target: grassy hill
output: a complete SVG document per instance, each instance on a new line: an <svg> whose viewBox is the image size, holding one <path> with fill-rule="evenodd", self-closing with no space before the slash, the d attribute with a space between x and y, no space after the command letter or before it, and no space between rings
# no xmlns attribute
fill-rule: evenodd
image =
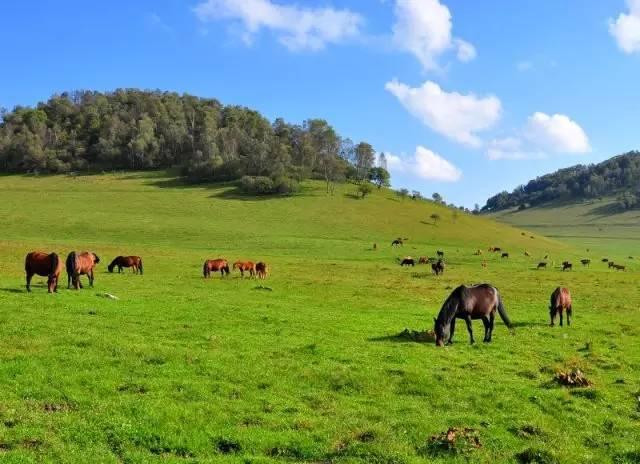
<svg viewBox="0 0 640 464"><path fill-rule="evenodd" d="M617 462L635 462L640 452L637 445L640 314L637 288L638 266L617 274L599 265L564 273L558 270L533 271L536 262L548 253L555 262L584 256L582 246L550 239L481 217L458 214L432 203L400 199L383 189L362 200L354 199L355 186L339 186L334 196L327 196L319 183L307 183L300 196L272 199L237 196L232 186L185 186L161 173L77 177L0 177L0 416L0 461L13 462L417 463L422 462L535 462ZM398 335L405 329L430 329L442 303L456 285L489 281L500 289L516 331L512 334L498 322L492 344L469 345L464 325L459 323L454 346L442 348ZM69 250L94 250L101 258L94 288L48 295L41 278L30 295L24 291L23 258L33 249L54 250L65 256ZM273 272L266 282L238 278L204 280L200 273L204 258L267 260ZM570 286L575 298L575 319L571 328L548 328L548 296L557 285ZM405 255L434 255L437 248L446 251L447 272L436 279L426 266L400 268L395 259ZM109 274L105 271L110 259L119 254L139 254L145 259L145 276ZM553 383L554 372L577 366L595 383L591 388L568 389ZM482 446L447 445L430 438L453 427L470 427ZM512 254L509 260L495 255L473 256L473 251L497 245ZM403 249L391 249L390 240L399 236L410 238ZM435 212L442 217L436 225L428 217ZM476 339L481 339L481 323L475 322Z"/></svg>

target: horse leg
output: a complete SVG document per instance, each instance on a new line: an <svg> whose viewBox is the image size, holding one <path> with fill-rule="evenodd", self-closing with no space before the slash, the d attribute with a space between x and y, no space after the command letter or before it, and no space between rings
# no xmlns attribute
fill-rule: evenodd
<svg viewBox="0 0 640 464"><path fill-rule="evenodd" d="M484 337L483 342L486 343L490 341L489 336L489 324L490 326L489 318L486 316L482 318L483 326L484 324L485 333Z"/></svg>
<svg viewBox="0 0 640 464"><path fill-rule="evenodd" d="M552 309L550 311L550 326L552 326L552 328L555 324L555 311L556 310Z"/></svg>
<svg viewBox="0 0 640 464"><path fill-rule="evenodd" d="M470 344L474 344L475 342L473 335L472 322L471 316L470 315L466 315L465 320L470 338Z"/></svg>
<svg viewBox="0 0 640 464"><path fill-rule="evenodd" d="M559 310L560 324L561 328L563 325L563 308L561 308Z"/></svg>
<svg viewBox="0 0 640 464"><path fill-rule="evenodd" d="M27 272L26 277L26 288L28 292L31 292L30 285L33 274L29 272Z"/></svg>
<svg viewBox="0 0 640 464"><path fill-rule="evenodd" d="M91 287L93 288L94 280L94 274L93 269L91 269L88 274L90 286Z"/></svg>
<svg viewBox="0 0 640 464"><path fill-rule="evenodd" d="M567 319L567 325L570 326L570 318L572 314L572 308L573 307L569 306L566 311Z"/></svg>
<svg viewBox="0 0 640 464"><path fill-rule="evenodd" d="M451 322L450 329L449 339L447 343L448 345L452 345L453 343L453 338L455 330L455 324L456 318L454 317Z"/></svg>
<svg viewBox="0 0 640 464"><path fill-rule="evenodd" d="M495 311L492 311L489 318L489 333L488 342L491 342L492 338L493 328L494 330L495 316Z"/></svg>

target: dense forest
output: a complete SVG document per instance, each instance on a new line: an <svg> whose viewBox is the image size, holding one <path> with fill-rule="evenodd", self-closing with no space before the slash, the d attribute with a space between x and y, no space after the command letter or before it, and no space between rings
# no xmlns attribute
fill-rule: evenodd
<svg viewBox="0 0 640 464"><path fill-rule="evenodd" d="M354 144L350 139L341 137L325 120L309 118L300 125L290 124L281 119L271 122L258 112L244 107L223 105L215 99L207 99L167 92L122 89L111 92L79 91L52 96L47 102L38 104L36 108L18 107L0 113L0 171L10 173L59 173L116 170L141 170L179 167L185 178L191 182L241 180L240 184L244 189L258 193L288 193L297 189L297 182L303 179L314 178L325 180L329 192L335 182L348 178L358 180L368 179L385 186L389 179L386 169L375 169L376 154L372 146L365 142Z"/></svg>
<svg viewBox="0 0 640 464"><path fill-rule="evenodd" d="M517 207L521 209L559 200L584 200L610 196L616 196L620 209L632 209L640 207L640 152L634 151L614 157L599 164L585 165L579 165L559 170L553 173L532 180L525 185L520 186L510 193L504 191L490 198L482 209L486 212L495 211Z"/></svg>

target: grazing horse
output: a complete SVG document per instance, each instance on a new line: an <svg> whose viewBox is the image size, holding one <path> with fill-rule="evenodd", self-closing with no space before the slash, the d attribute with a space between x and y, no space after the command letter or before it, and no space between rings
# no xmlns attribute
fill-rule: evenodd
<svg viewBox="0 0 640 464"><path fill-rule="evenodd" d="M509 253L507 252L503 253L502 252L501 258L509 258Z"/></svg>
<svg viewBox="0 0 640 464"><path fill-rule="evenodd" d="M609 262L609 259L607 258L602 258L601 262L605 263Z"/></svg>
<svg viewBox="0 0 640 464"><path fill-rule="evenodd" d="M530 253L529 254L526 250L524 253L524 256L529 257L531 256Z"/></svg>
<svg viewBox="0 0 640 464"><path fill-rule="evenodd" d="M611 268L612 268L617 265L612 261L609 261L608 263L608 267Z"/></svg>
<svg viewBox="0 0 640 464"><path fill-rule="evenodd" d="M108 265L108 270L111 274L116 266L118 269L118 273L122 272L124 268L128 268L130 267L135 274L143 275L143 263L141 257L137 256L118 256Z"/></svg>
<svg viewBox="0 0 640 464"><path fill-rule="evenodd" d="M93 252L86 252L77 253L73 251L67 256L66 263L66 268L68 279L68 288L71 288L71 284L77 290L83 287L79 277L82 275L87 275L88 277L90 286L93 287L94 279L94 268L100 261L99 257Z"/></svg>
<svg viewBox="0 0 640 464"><path fill-rule="evenodd" d="M570 319L572 315L572 301L570 293L568 289L558 287L551 295L549 308L550 312L551 326L555 326L555 317L559 312L560 320L560 326L563 326L563 311L566 311L567 317L567 325L570 325Z"/></svg>
<svg viewBox="0 0 640 464"><path fill-rule="evenodd" d="M444 258L444 252L440 250L437 250L437 257L440 258Z"/></svg>
<svg viewBox="0 0 640 464"><path fill-rule="evenodd" d="M436 276L440 275L444 273L445 267L444 263L442 259L439 259L437 262L432 264L432 271Z"/></svg>
<svg viewBox="0 0 640 464"><path fill-rule="evenodd" d="M482 250L479 249L478 248L474 254L475 256L479 256L483 255L483 254Z"/></svg>
<svg viewBox="0 0 640 464"><path fill-rule="evenodd" d="M591 262L591 260L589 259L581 259L581 264L584 266L589 266Z"/></svg>
<svg viewBox="0 0 640 464"><path fill-rule="evenodd" d="M547 263L545 262L539 262L537 266L537 269L545 268L547 267Z"/></svg>
<svg viewBox="0 0 640 464"><path fill-rule="evenodd" d="M391 245L392 247L397 246L403 246L403 240L401 239L394 239Z"/></svg>
<svg viewBox="0 0 640 464"><path fill-rule="evenodd" d="M229 264L226 259L215 259L213 260L205 260L203 267L203 274L204 278L208 278L211 276L211 272L220 272L222 277L230 274Z"/></svg>
<svg viewBox="0 0 640 464"><path fill-rule="evenodd" d="M25 261L26 285L27 292L31 291L30 285L33 275L47 276L48 277L47 281L48 293L57 292L59 278L62 271L63 264L58 255L55 253L48 254L43 252L31 252L26 255Z"/></svg>
<svg viewBox="0 0 640 464"><path fill-rule="evenodd" d="M256 273L258 278L261 279L266 279L268 272L268 266L266 263L262 262L258 262L256 265Z"/></svg>
<svg viewBox="0 0 640 464"><path fill-rule="evenodd" d="M255 273L255 270L256 266L254 262L250 261L242 262L244 261L236 261L233 265L233 270L239 269L240 273L241 273L241 277L244 277L244 271L248 271L250 275L250 277L254 277Z"/></svg>
<svg viewBox="0 0 640 464"><path fill-rule="evenodd" d="M617 264L613 264L615 265L613 266L616 270L620 270L624 271L626 270L626 266Z"/></svg>
<svg viewBox="0 0 640 464"><path fill-rule="evenodd" d="M484 260L481 262L481 266L484 268L487 268L488 265L486 260Z"/></svg>
<svg viewBox="0 0 640 464"><path fill-rule="evenodd" d="M400 265L403 266L415 266L415 261L413 258L409 257L406 257L402 259Z"/></svg>
<svg viewBox="0 0 640 464"><path fill-rule="evenodd" d="M420 258L419 256L418 264L428 264L430 260L429 258L425 256L421 256Z"/></svg>
<svg viewBox="0 0 640 464"><path fill-rule="evenodd" d="M495 252L493 253L500 252L502 251L500 247L491 247L487 250L490 252Z"/></svg>
<svg viewBox="0 0 640 464"><path fill-rule="evenodd" d="M472 329L472 319L482 319L485 329L484 342L491 342L496 309L506 326L511 328L512 324L507 315L500 294L496 288L488 284L481 284L473 287L460 286L454 290L444 303L438 315L434 320L434 329L436 346L442 346L446 344L452 344L456 318L465 320L469 334L471 345L475 342Z"/></svg>
<svg viewBox="0 0 640 464"><path fill-rule="evenodd" d="M562 271L568 270L572 270L572 263L568 262L569 261L564 261L562 264Z"/></svg>
<svg viewBox="0 0 640 464"><path fill-rule="evenodd" d="M377 250L377 243L374 243L373 246L373 250Z"/></svg>

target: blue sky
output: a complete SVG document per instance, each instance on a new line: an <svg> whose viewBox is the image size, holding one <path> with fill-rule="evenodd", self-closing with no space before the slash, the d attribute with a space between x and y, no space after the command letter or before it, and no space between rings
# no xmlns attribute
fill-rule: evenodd
<svg viewBox="0 0 640 464"><path fill-rule="evenodd" d="M343 135L370 142L376 149L389 154L394 186L420 190L426 194L438 191L449 201L470 207L503 189L509 190L531 178L571 164L596 162L639 147L637 123L640 98L638 79L640 68L640 0L545 0L531 1L487 0L480 2L464 0L170 0L159 1L57 2L5 2L0 18L5 44L0 50L0 106L32 105L59 91L78 89L110 90L121 87L173 90L256 108L271 119L281 116L293 123L313 116L327 119Z"/></svg>

